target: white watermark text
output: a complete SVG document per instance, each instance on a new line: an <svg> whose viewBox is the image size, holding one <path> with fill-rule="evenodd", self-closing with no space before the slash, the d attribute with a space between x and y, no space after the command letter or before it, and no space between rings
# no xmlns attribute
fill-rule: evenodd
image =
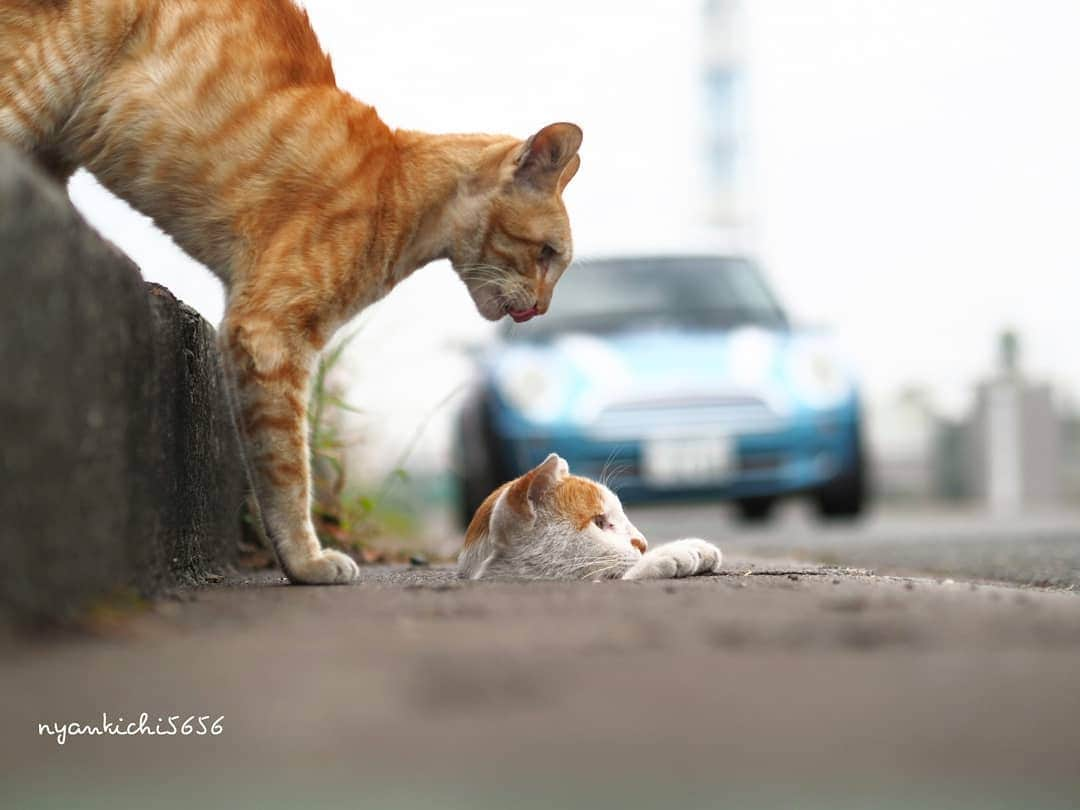
<svg viewBox="0 0 1080 810"><path fill-rule="evenodd" d="M69 737L86 736L145 736L152 737L191 736L220 736L224 730L224 714L214 719L212 715L193 716L173 715L159 716L152 722L149 713L142 712L136 720L127 720L121 715L112 721L107 712L102 714L100 723L61 722L51 723L38 723L38 735L53 737L58 745L64 746Z"/></svg>

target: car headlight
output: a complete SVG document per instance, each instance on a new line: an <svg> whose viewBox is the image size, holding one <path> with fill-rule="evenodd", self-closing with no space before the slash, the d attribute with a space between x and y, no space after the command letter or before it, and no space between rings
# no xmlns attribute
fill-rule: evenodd
<svg viewBox="0 0 1080 810"><path fill-rule="evenodd" d="M822 343L813 342L792 348L788 366L788 375L796 395L807 406L824 409L840 406L855 393L852 377L845 363L837 356L837 352L829 346Z"/></svg>
<svg viewBox="0 0 1080 810"><path fill-rule="evenodd" d="M553 422L561 416L565 407L565 388L557 371L548 364L538 360L519 357L503 366L497 374L496 382L500 395L515 409L528 419L537 422Z"/></svg>
<svg viewBox="0 0 1080 810"><path fill-rule="evenodd" d="M732 381L739 385L750 387L760 386L768 381L772 373L777 353L778 341L775 335L762 329L753 327L739 328L731 333L728 343L728 370Z"/></svg>

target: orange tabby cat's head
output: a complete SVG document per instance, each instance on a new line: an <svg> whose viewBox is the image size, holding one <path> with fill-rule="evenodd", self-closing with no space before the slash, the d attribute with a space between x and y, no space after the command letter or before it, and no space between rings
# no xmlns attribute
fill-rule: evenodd
<svg viewBox="0 0 1080 810"><path fill-rule="evenodd" d="M498 164L489 168L486 184L489 191L480 198L476 214L480 222L466 223L451 256L480 313L491 321L509 315L518 323L547 312L555 285L572 259L572 237L561 193L581 165L577 152L583 136L579 127L570 123L555 123L544 128L500 158Z"/></svg>

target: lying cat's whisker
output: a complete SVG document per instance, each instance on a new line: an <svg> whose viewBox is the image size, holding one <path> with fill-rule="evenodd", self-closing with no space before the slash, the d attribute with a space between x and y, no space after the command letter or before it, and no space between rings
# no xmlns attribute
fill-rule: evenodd
<svg viewBox="0 0 1080 810"><path fill-rule="evenodd" d="M589 565L579 566L569 566L566 568L567 572L580 579L588 579L596 577L598 573L610 567L613 563L605 559L599 562L595 561Z"/></svg>
<svg viewBox="0 0 1080 810"><path fill-rule="evenodd" d="M598 481L601 485L606 486L608 480L607 476L609 467L614 458L618 448L614 448L608 455L602 467Z"/></svg>
<svg viewBox="0 0 1080 810"><path fill-rule="evenodd" d="M581 554L574 557L565 558L560 562L569 567L579 567L583 564L594 564L603 563L613 559L616 559L617 555L602 553L590 553L586 554Z"/></svg>
<svg viewBox="0 0 1080 810"><path fill-rule="evenodd" d="M618 481L621 476L626 473L630 466L628 462L620 462L612 467L609 471L606 480L603 481L604 485L614 492L618 490Z"/></svg>
<svg viewBox="0 0 1080 810"><path fill-rule="evenodd" d="M614 488L611 483L619 472L626 469L627 466L625 462L619 462L613 469L612 464L626 445L617 445L608 456L602 469L599 479L600 484L614 490Z"/></svg>
<svg viewBox="0 0 1080 810"><path fill-rule="evenodd" d="M608 551L600 551L596 553L584 553L560 559L559 566L564 575L578 576L585 578L592 575L593 571L603 572L611 567L626 563L622 555Z"/></svg>
<svg viewBox="0 0 1080 810"><path fill-rule="evenodd" d="M581 578L586 579L593 579L602 578L609 572L619 568L628 568L630 564L626 560L617 556L603 559L604 564L599 567L595 566L584 570Z"/></svg>

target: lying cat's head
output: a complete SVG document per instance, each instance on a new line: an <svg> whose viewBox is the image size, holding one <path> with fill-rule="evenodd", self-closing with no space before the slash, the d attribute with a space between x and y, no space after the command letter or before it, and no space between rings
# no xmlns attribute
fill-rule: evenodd
<svg viewBox="0 0 1080 810"><path fill-rule="evenodd" d="M466 284L480 314L492 321L509 314L518 323L547 312L555 285L571 260L573 250L570 226L561 193L581 164L577 153L583 136L579 127L569 123L555 123L545 127L523 143L516 143L487 168L477 184L485 191L476 197L477 209L463 226L454 244L452 262Z"/></svg>
<svg viewBox="0 0 1080 810"><path fill-rule="evenodd" d="M617 496L605 486L582 477L570 475L567 462L552 453L537 467L493 492L478 509L468 528L459 564L461 575L472 578L495 573L513 576L535 576L569 578L594 578L617 577L637 561L648 547L644 537L629 521Z"/></svg>

